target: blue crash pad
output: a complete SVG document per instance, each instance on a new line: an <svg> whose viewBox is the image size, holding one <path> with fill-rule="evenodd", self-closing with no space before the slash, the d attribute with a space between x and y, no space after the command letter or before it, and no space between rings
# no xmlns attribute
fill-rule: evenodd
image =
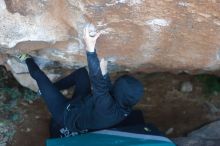
<svg viewBox="0 0 220 146"><path fill-rule="evenodd" d="M140 134L125 132L110 130L103 130L99 131L86 134L65 138L51 139L47 140L47 146L175 146L175 144L167 138L162 136L158 136L150 135Z"/></svg>

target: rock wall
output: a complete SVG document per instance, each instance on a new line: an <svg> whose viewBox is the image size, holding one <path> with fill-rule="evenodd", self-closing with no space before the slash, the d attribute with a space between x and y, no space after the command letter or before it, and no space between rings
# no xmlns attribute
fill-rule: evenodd
<svg viewBox="0 0 220 146"><path fill-rule="evenodd" d="M215 121L215 122L208 124L203 127L199 129L194 131L187 135L187 137L182 137L174 139L173 139L175 143L179 146L196 146L194 145L203 146L216 146L220 145L220 131L219 127L220 125L220 121Z"/></svg>
<svg viewBox="0 0 220 146"><path fill-rule="evenodd" d="M110 71L123 71L121 70L150 72L163 71L196 73L217 71L220 67L220 0L165 0L161 1L149 0L55 0L0 0L0 63L8 67L19 81L27 70L21 68L18 70L14 69L17 64L13 57L16 53L23 52L30 53L47 73L53 76L53 80L62 75L59 71L66 70L86 65L86 61L84 47L84 43L82 39L82 30L85 25L91 22L96 26L98 30L104 30L105 34L100 37L97 43L98 53L101 57L105 57L110 63ZM56 74L53 72L56 67Z"/></svg>

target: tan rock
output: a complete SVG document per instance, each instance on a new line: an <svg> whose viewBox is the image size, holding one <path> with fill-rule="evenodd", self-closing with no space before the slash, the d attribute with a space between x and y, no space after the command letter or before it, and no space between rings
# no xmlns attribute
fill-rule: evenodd
<svg viewBox="0 0 220 146"><path fill-rule="evenodd" d="M104 30L106 33L100 37L97 43L97 51L100 56L105 57L111 62L111 71L123 70L151 72L160 71L180 72L182 71L192 73L206 72L219 70L220 64L220 3L216 0L208 1L204 2L191 0L187 1L181 1L167 0L163 1L147 0L77 0L67 0L63 1L57 0L6 0L8 1L0 0L0 54L6 54L13 55L20 52L28 52L35 56L55 62L54 67L60 65L65 68L75 68L81 66L86 65L86 60L84 50L84 43L82 39L82 29L86 24L91 22L96 26L98 30Z"/></svg>
<svg viewBox="0 0 220 146"><path fill-rule="evenodd" d="M19 74L13 73L13 75L15 78L21 85L34 91L37 92L39 89L35 80L31 78L31 76L27 73ZM50 78L49 79L53 81L60 77L59 75L55 74L48 74L46 75Z"/></svg>

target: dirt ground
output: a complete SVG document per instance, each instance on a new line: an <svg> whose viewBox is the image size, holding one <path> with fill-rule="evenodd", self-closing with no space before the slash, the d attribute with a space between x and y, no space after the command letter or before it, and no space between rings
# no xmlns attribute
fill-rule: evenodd
<svg viewBox="0 0 220 146"><path fill-rule="evenodd" d="M9 146L43 146L45 145L45 141L49 136L49 122L50 116L42 100L38 100L31 104L23 104L19 105L23 108L24 108L24 119L22 123L17 124L16 131L16 132L13 139L8 145Z"/></svg>
<svg viewBox="0 0 220 146"><path fill-rule="evenodd" d="M219 92L212 95L205 95L202 83L194 76L190 76L185 74L175 75L167 73L143 74L139 73L135 73L134 76L141 80L145 87L145 94L143 98L139 104L135 108L142 109L144 116L146 122L150 122L155 124L162 132L167 133L167 136L171 138L176 137L183 136L189 132L202 126L205 124L218 119L220 113L218 109L220 108L220 103ZM49 124L49 115L42 99L37 99L34 103L30 104L20 104L21 108L23 108L25 112L24 115L24 119L22 123L17 124L16 132L11 142L9 142L7 146L41 146L45 145L45 141L49 136L48 130ZM184 81L189 81L193 86L193 92L184 92L180 91L181 85ZM118 76L119 74L115 75Z"/></svg>
<svg viewBox="0 0 220 146"><path fill-rule="evenodd" d="M194 76L185 75L181 75L163 74L159 73L157 74L153 74L146 76L137 75L137 79L138 78L142 80L145 87L145 96L137 107L143 111L146 121L154 123L159 129L165 133L168 132L167 136L172 138L175 137L183 136L191 131L200 127L205 124L217 119L220 114L219 112L213 111L212 107L219 107L220 105L216 100L220 100L218 95L204 95L203 86ZM193 87L193 91L186 93L180 91L181 85L184 82L188 82L188 81L192 83Z"/></svg>

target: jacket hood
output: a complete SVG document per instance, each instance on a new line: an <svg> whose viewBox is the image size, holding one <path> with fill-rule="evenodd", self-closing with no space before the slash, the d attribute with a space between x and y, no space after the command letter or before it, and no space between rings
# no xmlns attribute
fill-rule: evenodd
<svg viewBox="0 0 220 146"><path fill-rule="evenodd" d="M144 93L144 88L142 84L138 80L133 77L126 75L119 77L115 82L112 89L112 93L117 102L124 108L130 108L138 102L143 95Z"/></svg>

